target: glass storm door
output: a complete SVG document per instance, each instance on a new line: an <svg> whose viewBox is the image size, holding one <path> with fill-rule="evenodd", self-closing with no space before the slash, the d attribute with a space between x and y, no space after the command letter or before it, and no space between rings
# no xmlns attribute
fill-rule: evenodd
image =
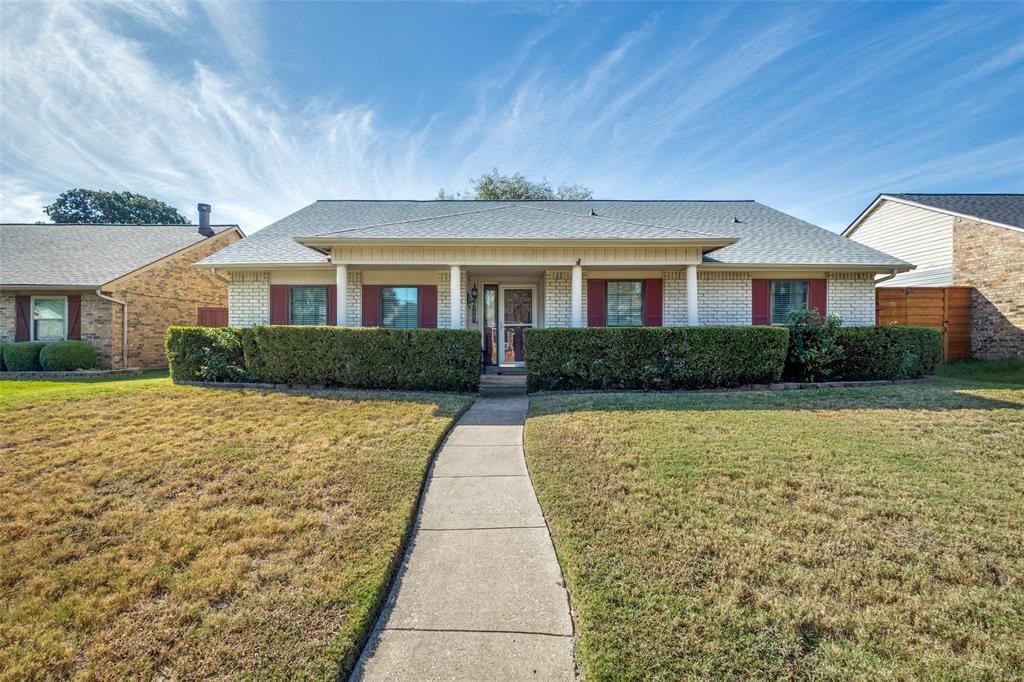
<svg viewBox="0 0 1024 682"><path fill-rule="evenodd" d="M499 346L498 333L498 284L485 284L484 288L483 309L484 357L484 364L488 366L498 366L498 350Z"/></svg>
<svg viewBox="0 0 1024 682"><path fill-rule="evenodd" d="M510 286L500 288L500 364L507 366L524 366L524 354L523 337L525 329L533 327L535 313L534 306L534 289L530 287L516 287Z"/></svg>

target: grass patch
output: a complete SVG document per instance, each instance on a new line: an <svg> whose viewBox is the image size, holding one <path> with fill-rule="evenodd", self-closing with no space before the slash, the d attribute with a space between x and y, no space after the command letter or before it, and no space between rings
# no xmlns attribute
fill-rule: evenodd
<svg viewBox="0 0 1024 682"><path fill-rule="evenodd" d="M1024 360L1018 359L1005 359L1001 360L968 360L939 366L936 371L937 377L1004 383L1024 384Z"/></svg>
<svg viewBox="0 0 1024 682"><path fill-rule="evenodd" d="M470 401L465 397L439 394L339 393L302 394L173 386L166 378L150 376L73 382L0 382L0 602L0 679L53 678L335 678L349 669L384 591L412 513L431 452L452 421Z"/></svg>
<svg viewBox="0 0 1024 682"><path fill-rule="evenodd" d="M623 394L552 396L532 399L525 434L528 464L566 576L579 632L577 653L585 679L1016 679L1024 665L1024 387L943 381L930 384L837 390L700 395L672 394Z"/></svg>

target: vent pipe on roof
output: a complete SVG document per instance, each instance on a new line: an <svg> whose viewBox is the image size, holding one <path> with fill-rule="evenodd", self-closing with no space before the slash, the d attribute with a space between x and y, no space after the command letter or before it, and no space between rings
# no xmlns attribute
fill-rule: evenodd
<svg viewBox="0 0 1024 682"><path fill-rule="evenodd" d="M210 237L215 236L210 224L211 205L203 203L198 203L199 225L197 232L204 237Z"/></svg>

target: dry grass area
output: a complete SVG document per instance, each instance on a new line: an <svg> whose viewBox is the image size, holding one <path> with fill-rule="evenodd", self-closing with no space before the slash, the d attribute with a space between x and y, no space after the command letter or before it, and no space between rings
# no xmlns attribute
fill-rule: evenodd
<svg viewBox="0 0 1024 682"><path fill-rule="evenodd" d="M410 519L430 454L452 421L470 401L461 396L384 394L296 394L171 386L166 379L147 378L89 383L0 382L0 665L0 678L98 679L335 678L349 668L384 590Z"/></svg>
<svg viewBox="0 0 1024 682"><path fill-rule="evenodd" d="M578 630L577 653L585 679L1020 679L1024 657L1024 385L939 380L926 385L780 393L564 395L533 399L525 433L528 463L566 575Z"/></svg>

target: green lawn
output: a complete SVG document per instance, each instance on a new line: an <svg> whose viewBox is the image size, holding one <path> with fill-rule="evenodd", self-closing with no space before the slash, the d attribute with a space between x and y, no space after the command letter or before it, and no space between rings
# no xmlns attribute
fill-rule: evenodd
<svg viewBox="0 0 1024 682"><path fill-rule="evenodd" d="M942 379L926 384L836 390L718 394L605 394L550 396L532 399L525 435L528 464L566 576L578 631L577 653L585 679L1020 679L1024 654L1024 385Z"/></svg>
<svg viewBox="0 0 1024 682"><path fill-rule="evenodd" d="M139 378L79 382L0 382L0 656L0 679L80 679L335 678L350 668L396 562L431 452L469 398L451 395L366 393L298 393L203 389L174 385L153 373Z"/></svg>

